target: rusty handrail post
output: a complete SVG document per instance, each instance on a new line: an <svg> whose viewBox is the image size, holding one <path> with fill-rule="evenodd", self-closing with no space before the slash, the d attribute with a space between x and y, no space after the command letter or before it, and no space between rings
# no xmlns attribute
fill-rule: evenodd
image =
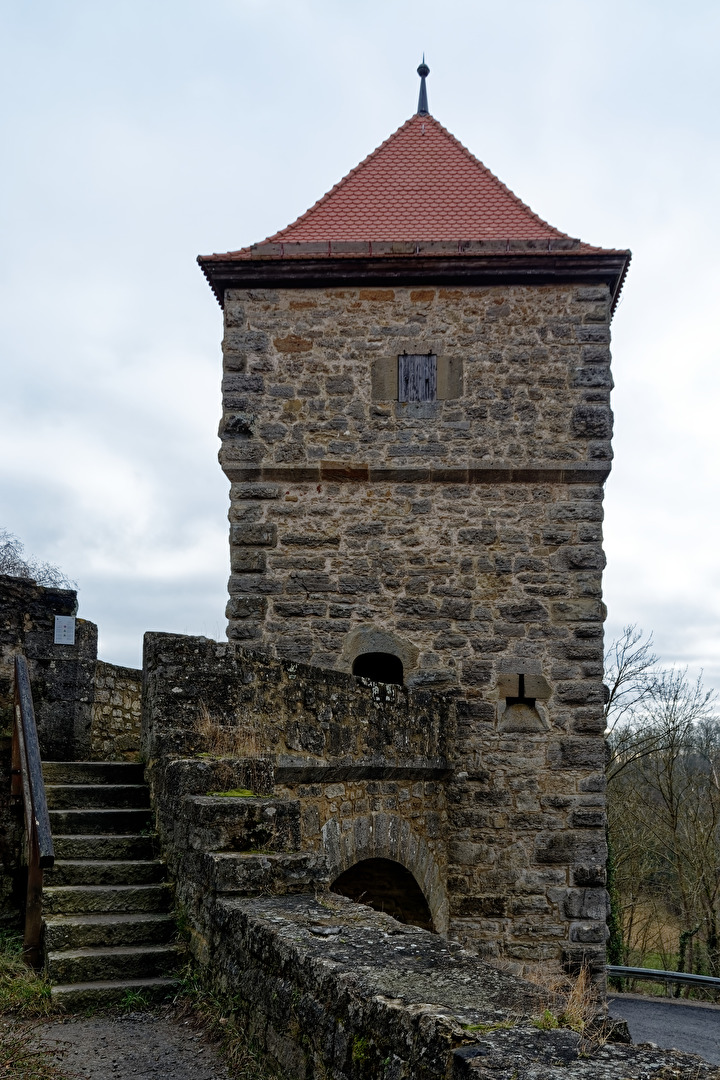
<svg viewBox="0 0 720 1080"><path fill-rule="evenodd" d="M24 813L28 871L24 939L24 958L29 965L38 968L42 966L41 932L42 928L42 895L43 871L54 864L54 854L34 710L27 663L24 656L16 654L14 689L15 718L13 728L11 792L16 797L22 796Z"/></svg>

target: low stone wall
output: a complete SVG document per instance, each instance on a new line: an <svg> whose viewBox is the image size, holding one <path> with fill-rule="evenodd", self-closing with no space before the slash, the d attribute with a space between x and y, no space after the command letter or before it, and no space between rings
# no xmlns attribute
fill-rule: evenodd
<svg viewBox="0 0 720 1080"><path fill-rule="evenodd" d="M435 928L442 931L446 894L442 779L417 779L423 770L450 771L438 752L453 721L452 699L426 698L363 683L350 676L245 653L236 646L167 635L147 635L144 668L143 739L162 850L175 881L177 902L189 931L189 947L213 990L228 995L245 1030L279 1074L288 1080L511 1080L646 1080L660 1076L714 1080L718 1072L693 1056L616 1045L594 1046L569 1029L541 1030L532 1024L546 1006L562 1011L546 991L488 964L447 937L402 922L328 891L341 867L371 857L394 859L411 869L430 904ZM251 721L267 754L226 758L202 749L204 714L215 715L229 733Z"/></svg>
<svg viewBox="0 0 720 1080"><path fill-rule="evenodd" d="M93 760L135 760L139 757L141 738L141 704L142 670L114 665L98 660L95 666L91 724L90 755Z"/></svg>
<svg viewBox="0 0 720 1080"><path fill-rule="evenodd" d="M545 991L488 965L455 944L340 897L293 896L213 899L206 893L208 936L205 969L217 991L230 995L247 1032L281 1076L290 1080L495 1080L644 1080L661 1076L699 1080L716 1080L719 1070L694 1056L656 1048L592 1043L570 1029L540 1030L532 1023L553 1000Z"/></svg>
<svg viewBox="0 0 720 1080"><path fill-rule="evenodd" d="M237 741L232 751L237 757L272 756L280 780L293 778L296 782L339 782L363 768L362 779L399 778L414 779L445 775L449 767L446 755L455 719L454 698L398 686L373 684L348 674L268 657L264 653L245 650L236 643L221 643L204 638L148 632L144 640L143 685L143 751L148 761L166 755L178 757L210 748L203 743L202 724L207 723L217 731L218 737Z"/></svg>

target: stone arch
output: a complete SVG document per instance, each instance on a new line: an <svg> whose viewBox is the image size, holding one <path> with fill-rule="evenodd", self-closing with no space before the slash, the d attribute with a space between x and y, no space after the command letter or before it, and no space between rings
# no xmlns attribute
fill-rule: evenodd
<svg viewBox="0 0 720 1080"><path fill-rule="evenodd" d="M390 915L401 922L433 931L434 925L428 902L412 873L399 862L382 858L371 858L357 862L332 882L330 886L332 891Z"/></svg>
<svg viewBox="0 0 720 1080"><path fill-rule="evenodd" d="M389 684L404 685L404 670L402 662L395 654L384 652L361 652L353 662L352 672L355 676L368 678L374 681Z"/></svg>
<svg viewBox="0 0 720 1080"><path fill-rule="evenodd" d="M361 654L372 653L385 653L395 656L401 661L405 679L418 668L419 649L395 633L378 627L372 624L364 624L355 628L346 635L338 664L339 670L351 672L355 661Z"/></svg>
<svg viewBox="0 0 720 1080"><path fill-rule="evenodd" d="M435 930L442 935L447 934L449 918L448 902L444 879L435 856L423 837L414 832L409 821L398 815L382 812L355 816L344 831L336 819L330 818L322 827L322 840L329 873L329 880L333 881L361 860L384 859L399 863L413 875L429 906Z"/></svg>

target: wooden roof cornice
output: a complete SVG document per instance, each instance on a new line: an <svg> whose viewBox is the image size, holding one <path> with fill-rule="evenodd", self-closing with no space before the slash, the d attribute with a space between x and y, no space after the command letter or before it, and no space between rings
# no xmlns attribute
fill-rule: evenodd
<svg viewBox="0 0 720 1080"><path fill-rule="evenodd" d="M314 288L352 286L396 287L422 285L450 286L454 285L489 286L493 285L604 284L609 288L614 310L631 260L630 251L593 248L567 237L545 240L436 241L402 242L297 243L267 242L238 252L198 257L198 263L222 307L227 289L276 288Z"/></svg>

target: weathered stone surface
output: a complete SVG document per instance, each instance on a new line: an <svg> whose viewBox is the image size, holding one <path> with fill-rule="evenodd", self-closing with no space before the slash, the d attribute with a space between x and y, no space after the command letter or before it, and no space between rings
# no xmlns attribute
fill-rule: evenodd
<svg viewBox="0 0 720 1080"><path fill-rule="evenodd" d="M312 855L292 887L321 888L364 859L396 861L411 872L427 900L435 928L483 952L508 954L522 963L535 963L586 943L594 955L604 939L605 905L589 896L603 883L605 844L602 796L595 772L590 794L578 795L578 785L587 779L586 756L603 741L545 731L505 732L492 703L380 684L198 638L150 634L145 643L144 743L160 832L171 869L179 880L206 880L211 871L198 858L204 852ZM224 874L225 888L252 892L255 869L225 858L211 872ZM210 722L234 750L234 757L210 757L202 726ZM268 863L264 887L283 892L283 857ZM551 681L531 671L523 675L527 687L546 696L552 691ZM209 798L210 792L245 788L259 798ZM588 891L586 904L568 900L568 883ZM501 675L499 687L506 692L519 690L519 676ZM478 678L489 681L491 663L477 659ZM368 640L378 648L388 642L375 631ZM581 921L588 926L582 942L573 926ZM538 662L528 657L521 662L526 671ZM577 746L575 757L562 748Z"/></svg>
<svg viewBox="0 0 720 1080"><path fill-rule="evenodd" d="M331 1080L366 1080L371 1077L391 1077L395 1080L435 1080L442 1076L460 1078L520 1077L535 1080L645 1080L662 1075L698 1080L714 1080L719 1071L692 1055L618 1044L591 1045L569 1030L540 1031L529 1022L554 1003L541 989L486 964L453 943L340 897L287 896L205 900L204 933L194 940L198 954L211 959L214 985L233 994L234 1007L274 1067L290 1080L325 1077Z"/></svg>
<svg viewBox="0 0 720 1080"><path fill-rule="evenodd" d="M139 752L141 731L141 694L142 674L140 670L128 668L97 661L94 674L94 687L91 718L90 757L95 760L136 760Z"/></svg>
<svg viewBox="0 0 720 1080"><path fill-rule="evenodd" d="M83 619L76 618L75 645L54 644L54 616L77 614L76 590L43 587L30 580L0 575L0 913L21 905L21 806L10 804L10 740L13 717L14 655L24 654L28 662L41 754L44 761L136 757L140 744L140 672L97 661L97 626Z"/></svg>

